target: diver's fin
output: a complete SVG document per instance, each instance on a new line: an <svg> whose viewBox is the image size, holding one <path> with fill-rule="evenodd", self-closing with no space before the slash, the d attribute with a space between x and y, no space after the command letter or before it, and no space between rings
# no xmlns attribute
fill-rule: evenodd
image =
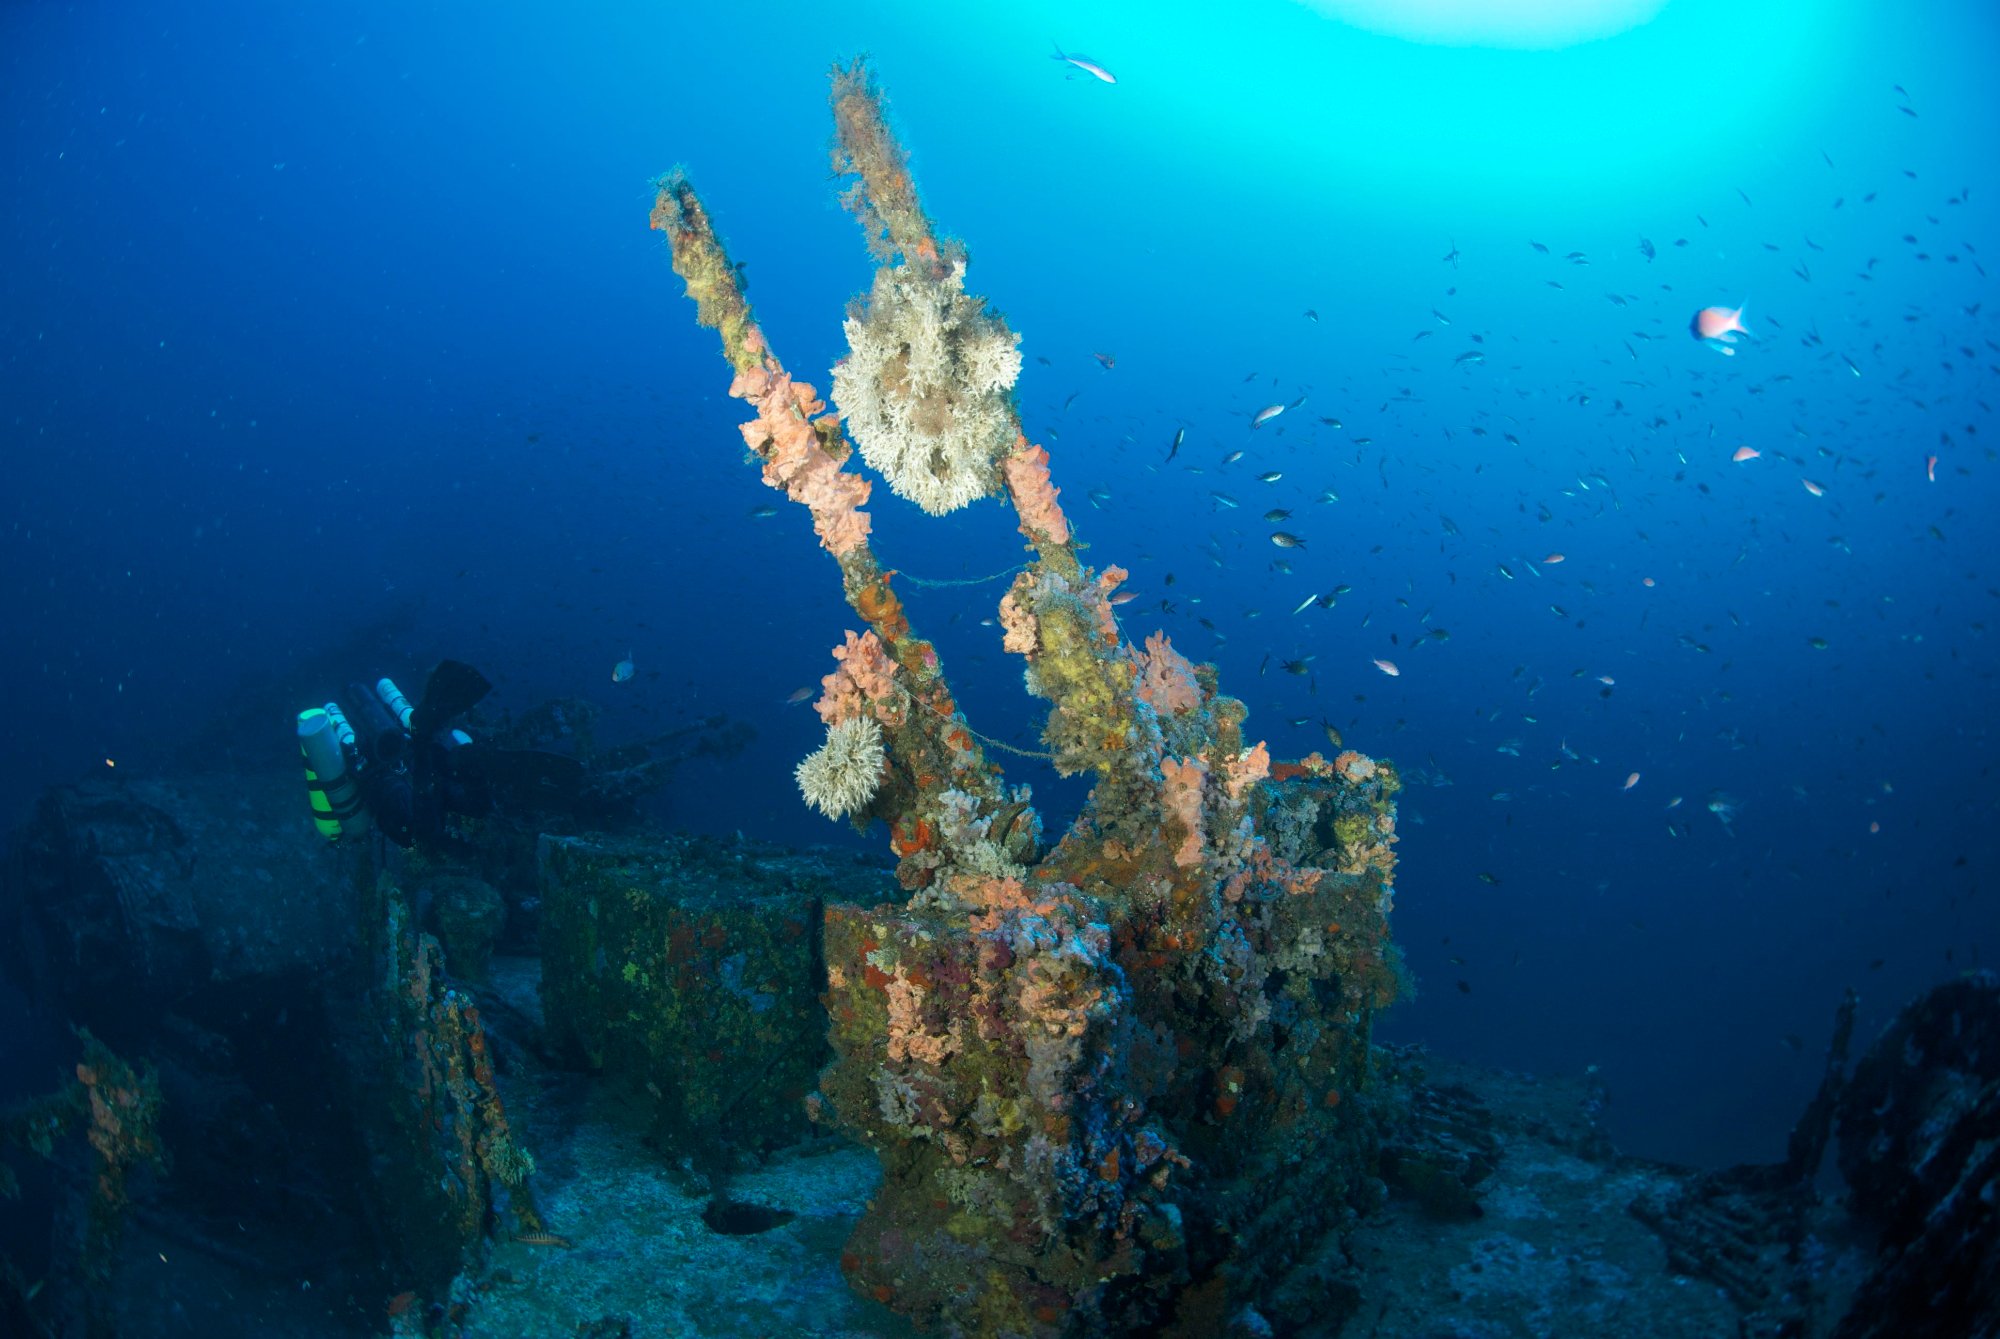
<svg viewBox="0 0 2000 1339"><path fill-rule="evenodd" d="M441 662L430 674L421 700L412 713L411 732L417 740L425 740L447 723L475 705L491 691L492 685L478 670L462 662L447 659Z"/></svg>

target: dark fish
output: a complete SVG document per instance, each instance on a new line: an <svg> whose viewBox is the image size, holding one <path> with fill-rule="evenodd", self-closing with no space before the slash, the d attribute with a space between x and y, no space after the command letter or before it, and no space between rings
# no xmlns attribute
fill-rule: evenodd
<svg viewBox="0 0 2000 1339"><path fill-rule="evenodd" d="M1186 431L1185 427L1180 427L1174 437L1165 463L1170 463L1176 456L1184 440Z"/></svg>

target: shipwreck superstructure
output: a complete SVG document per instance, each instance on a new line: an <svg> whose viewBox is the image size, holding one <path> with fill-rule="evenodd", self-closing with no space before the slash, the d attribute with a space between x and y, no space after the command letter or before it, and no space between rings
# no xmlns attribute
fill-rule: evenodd
<svg viewBox="0 0 2000 1339"><path fill-rule="evenodd" d="M1353 752L1282 763L1244 733L1246 709L1159 633L1128 639L1111 600L1127 573L1083 564L1044 449L1027 439L1009 390L1020 367L1017 336L967 285L968 254L928 219L870 73L860 64L834 71L835 165L878 270L846 322L852 352L832 372L841 414L787 370L753 313L706 205L682 170L661 180L651 220L734 372L730 392L755 410L742 432L768 483L807 508L862 628L846 630L818 704L828 743L800 767L801 791L824 813L886 824L907 903L826 906L826 997L835 1059L820 1080L822 1106L880 1154L885 1179L841 1261L855 1288L923 1322L967 1334L1073 1334L1169 1327L1204 1334L1292 1265L1291 1244L1316 1238L1370 1192L1373 1138L1367 1103L1371 1017L1397 995L1400 977L1389 933L1398 781L1391 765ZM1009 788L954 700L937 649L917 633L869 541L872 482L856 469L856 450L897 492L933 514L1003 493L1033 554L999 604L1006 649L1023 658L1028 689L1048 704L1043 740L1059 772L1091 777L1089 797L1066 832L1047 834L1025 788Z"/></svg>

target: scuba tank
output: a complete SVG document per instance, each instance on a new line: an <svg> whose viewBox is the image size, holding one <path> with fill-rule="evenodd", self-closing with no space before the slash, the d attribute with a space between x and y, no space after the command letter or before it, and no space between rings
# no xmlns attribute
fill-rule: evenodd
<svg viewBox="0 0 2000 1339"><path fill-rule="evenodd" d="M407 698L391 679L383 677L375 684L375 693L378 698L405 730L410 730L414 711Z"/></svg>
<svg viewBox="0 0 2000 1339"><path fill-rule="evenodd" d="M352 712L355 727L360 736L360 754L373 765L393 767L406 761L410 752L410 736L402 718L379 692L357 683L349 685L344 700ZM400 701L401 695L387 679L383 681Z"/></svg>
<svg viewBox="0 0 2000 1339"><path fill-rule="evenodd" d="M448 659L431 672L422 701L414 706L391 678L349 684L340 701L300 712L297 727L316 827L330 841L371 827L402 847L442 831L447 813L483 813L491 802L478 782L458 779L452 754L473 744L472 735L448 723L483 698L492 685L472 667Z"/></svg>
<svg viewBox="0 0 2000 1339"><path fill-rule="evenodd" d="M317 830L330 842L368 827L368 817L355 776L355 734L338 704L329 702L323 707L304 710L298 716L297 729L305 770L309 800Z"/></svg>
<svg viewBox="0 0 2000 1339"><path fill-rule="evenodd" d="M411 767L414 753L411 736L391 701L406 703L391 681L384 679L373 690L361 683L349 684L346 699L360 737L360 754L367 760L368 772L364 782L369 810L377 828L399 846L410 846L415 800Z"/></svg>

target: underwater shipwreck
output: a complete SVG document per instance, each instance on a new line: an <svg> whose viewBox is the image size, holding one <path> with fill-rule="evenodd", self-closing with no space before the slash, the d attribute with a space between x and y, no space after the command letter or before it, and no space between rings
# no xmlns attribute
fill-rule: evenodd
<svg viewBox="0 0 2000 1339"><path fill-rule="evenodd" d="M929 219L866 67L833 72L834 164L876 267L826 399L787 370L688 174L664 177L650 215L750 414L741 436L765 482L805 508L852 612L815 705L827 738L796 772L804 802L888 840L881 859L662 833L622 806L465 825L451 854L315 836L278 769L94 780L54 789L13 845L0 902L8 971L78 1034L73 1074L0 1117L0 1202L17 1227L0 1270L0 1330L10 1335L950 1335L954 1336L1947 1335L2000 1333L2000 980L1969 975L1916 1002L1849 1071L1852 1000L1838 1012L1823 1085L1778 1162L1705 1174L1620 1156L1603 1133L1595 1081L1494 1074L1372 1039L1373 1019L1408 987L1391 934L1399 779L1392 763L1354 751L1275 760L1212 668L1119 621L1120 567L1085 565L1046 450L1025 436L1013 397L1020 339L968 284L968 252ZM935 516L1004 496L1030 554L998 605L1006 645L1047 714L1042 742L1059 774L1089 778L1081 811L1058 833L992 760L869 542L875 482ZM642 783L728 755L728 744L694 729ZM1830 1144L1850 1190L1818 1184Z"/></svg>

